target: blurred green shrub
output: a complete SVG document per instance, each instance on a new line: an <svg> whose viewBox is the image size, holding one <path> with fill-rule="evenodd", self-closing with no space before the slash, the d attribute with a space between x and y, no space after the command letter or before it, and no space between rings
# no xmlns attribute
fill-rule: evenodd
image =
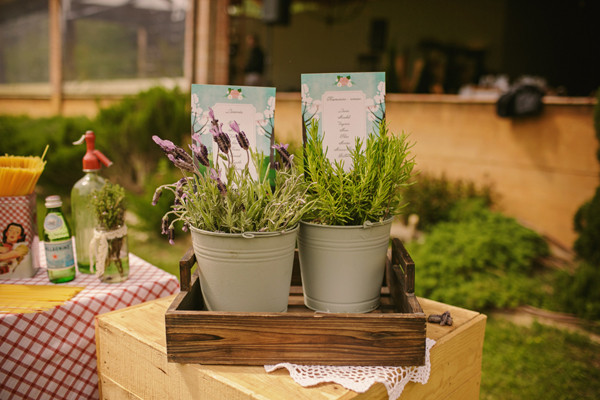
<svg viewBox="0 0 600 400"><path fill-rule="evenodd" d="M556 283L554 292L557 297L558 302L565 312L573 313L580 317L592 320L600 320L600 269L597 265L593 265L586 262L582 262L578 266L575 272L572 274L566 271L560 271Z"/></svg>
<svg viewBox="0 0 600 400"><path fill-rule="evenodd" d="M600 270L600 187L598 187L593 198L585 203L579 208L574 217L574 225L575 231L579 234L574 244L574 249L579 258L594 266Z"/></svg>
<svg viewBox="0 0 600 400"><path fill-rule="evenodd" d="M174 198L173 194L166 189L155 206L152 205L153 196L156 188L164 184L175 182L182 176L180 171L171 167L172 165L165 157L161 157L154 172L146 181L144 185L143 190L139 195L128 191L128 203L131 209L137 215L137 220L135 226L138 230L150 233L154 235L159 235L161 230L161 220L165 213L169 211ZM175 231L180 232L180 230Z"/></svg>
<svg viewBox="0 0 600 400"><path fill-rule="evenodd" d="M75 146L71 143L78 139L86 130L91 129L92 123L89 119L84 117L74 118L57 117L34 119L23 116L12 116L0 115L0 137L2 138L1 149L2 154L7 154L25 156L41 156L46 146L50 145L46 157L47 163L38 183L38 192L43 196L50 194L58 194L64 199L70 195L71 186L83 175L82 170L82 158L85 152L85 146Z"/></svg>
<svg viewBox="0 0 600 400"><path fill-rule="evenodd" d="M577 255L583 260L599 269L600 269L600 187L598 187L593 198L586 202L579 208L574 217L574 230L579 234L574 244L574 249ZM600 88L597 92L597 102L594 108L594 125L597 137L600 142ZM600 161L600 148L597 153L598 160Z"/></svg>
<svg viewBox="0 0 600 400"><path fill-rule="evenodd" d="M416 289L418 295L455 305L472 309L483 310L491 308L512 307L528 302L530 296L538 290L535 280L529 278L536 264L536 260L549 254L548 246L541 236L535 232L520 225L517 221L490 210L487 206L486 200L481 198L457 202L447 213L447 221L433 226L422 244L414 243L407 245L416 265Z"/></svg>
<svg viewBox="0 0 600 400"><path fill-rule="evenodd" d="M156 87L123 100L109 107L101 109L94 122L94 128L97 138L97 147L103 151L114 163L108 171L109 177L131 191L139 193L143 190L163 153L150 137L157 135L164 139L168 139L179 145L191 142L190 123L190 99L188 94L184 94L177 88L169 90L160 87Z"/></svg>
<svg viewBox="0 0 600 400"><path fill-rule="evenodd" d="M429 231L438 223L448 220L450 212L459 201L471 198L481 198L488 207L492 204L492 195L490 187L477 188L474 183L460 180L454 181L447 179L445 175L438 177L424 173L415 176L410 185L405 188L404 198L408 203L402 212L405 217L411 214L417 214L419 217L419 229L425 231Z"/></svg>
<svg viewBox="0 0 600 400"><path fill-rule="evenodd" d="M190 96L177 89L169 90L157 87L124 99L109 107L101 109L95 119L84 118L56 117L35 119L24 116L0 116L1 153L17 155L41 155L47 143L50 147L46 156L47 164L36 189L41 198L49 194L60 194L65 204L65 212L69 212L70 191L75 182L83 176L82 159L86 150L86 145L73 146L72 142L77 141L88 129L96 132L96 147L112 160L113 164L110 168L101 170L101 174L114 183L118 183L126 189L131 211L139 215L140 228L160 234L160 219L169 208L171 202L165 197L155 208L151 204L154 189L161 184L175 181L181 177L180 172L166 162L161 166L159 160L166 160L160 148L152 141L151 136L155 134L179 144L190 143Z"/></svg>

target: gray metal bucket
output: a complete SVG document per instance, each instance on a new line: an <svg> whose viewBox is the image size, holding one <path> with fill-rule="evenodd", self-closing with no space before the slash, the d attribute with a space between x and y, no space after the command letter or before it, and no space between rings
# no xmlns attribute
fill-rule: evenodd
<svg viewBox="0 0 600 400"><path fill-rule="evenodd" d="M230 234L205 231L192 227L191 232L193 246L198 265L200 282L204 302L208 310L213 311L278 312L283 312L287 310L294 256L298 227L282 232Z"/></svg>
<svg viewBox="0 0 600 400"><path fill-rule="evenodd" d="M385 270L385 262L389 241L392 219L377 223L366 223L360 226L332 226L301 222L298 238L299 258L306 306L316 311L338 313L362 313L371 311L379 306L381 287Z"/></svg>

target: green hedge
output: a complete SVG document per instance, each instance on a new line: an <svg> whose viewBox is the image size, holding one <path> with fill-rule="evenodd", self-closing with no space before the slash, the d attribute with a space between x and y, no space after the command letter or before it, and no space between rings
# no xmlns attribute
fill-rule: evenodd
<svg viewBox="0 0 600 400"><path fill-rule="evenodd" d="M449 220L451 211L455 206L460 201L472 198L480 198L488 206L492 206L492 192L490 187L486 187L478 188L471 182L459 180L450 180L444 175L438 177L430 174L420 173L412 179L411 185L407 186L404 192L404 198L408 203L402 212L405 217L411 214L417 214L419 217L419 230L429 231L438 223Z"/></svg>
<svg viewBox="0 0 600 400"><path fill-rule="evenodd" d="M484 201L476 199L457 203L448 214L449 221L436 224L426 236L423 244L409 244L409 250L416 263L416 290L418 295L451 304L477 310L493 308L512 307L529 302L530 296L538 290L536 281L528 277L533 273L538 258L548 255L549 251L546 243L537 233L520 225L516 220L504 216L487 208Z"/></svg>

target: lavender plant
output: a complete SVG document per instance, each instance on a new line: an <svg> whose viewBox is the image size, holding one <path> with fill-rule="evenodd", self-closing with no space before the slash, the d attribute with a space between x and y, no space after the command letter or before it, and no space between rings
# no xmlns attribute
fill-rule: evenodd
<svg viewBox="0 0 600 400"><path fill-rule="evenodd" d="M410 152L412 146L404 133L397 135L390 134L385 121L379 123L379 132L370 134L364 141L357 138L353 149L349 149L352 165L349 170L345 170L343 163L337 161L333 162L327 158L327 150L323 148L323 137L318 136L318 120L310 125L304 150L304 173L312 183L308 192L308 199L315 202L315 206L310 210L305 219L311 222L332 225L361 225L368 221L372 222L383 221L400 213L404 203L401 189L407 185L415 164Z"/></svg>
<svg viewBox="0 0 600 400"><path fill-rule="evenodd" d="M191 155L181 148L166 140L153 135L153 140L159 145L173 164L181 170L183 177L175 183L161 186L156 189L153 201L155 205L163 190L171 190L176 196L170 210L162 219L162 233L169 237L169 241L173 244L174 224L178 221L183 221L183 229L187 230L190 226L207 231L231 233L256 232L274 232L293 228L313 205L315 201L307 201L306 196L309 185L301 172L293 162L293 157L287 153L287 146L278 144L272 147L282 157L281 166L276 172L273 186L266 173L260 173L259 168L263 165L264 155L251 149L246 135L235 121L230 124L231 129L235 132L237 141L247 156L246 166L240 169L234 166L230 138L222 129L223 124L218 121L210 109L209 114L211 126L210 130L219 156L214 164L210 161L208 149L201 141L197 133L193 135L194 143L190 145ZM249 165L251 161L258 172L259 178L254 178L250 172Z"/></svg>

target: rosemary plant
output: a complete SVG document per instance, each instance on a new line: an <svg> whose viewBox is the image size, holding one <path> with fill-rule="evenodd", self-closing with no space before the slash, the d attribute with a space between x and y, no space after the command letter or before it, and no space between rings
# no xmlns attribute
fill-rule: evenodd
<svg viewBox="0 0 600 400"><path fill-rule="evenodd" d="M91 203L99 228L106 230L113 230L121 227L124 223L126 206L125 203L125 191L120 185L111 183L107 181L100 190L95 191L91 198Z"/></svg>
<svg viewBox="0 0 600 400"><path fill-rule="evenodd" d="M323 148L323 137L318 136L318 123L311 124L304 150L304 173L312 183L308 192L308 199L316 203L305 219L312 222L330 225L361 225L368 221L372 222L383 221L400 213L404 204L401 189L407 185L415 163L410 151L412 144L408 143L407 136L403 133L397 136L389 133L384 119L379 125L379 134L370 134L364 141L357 138L353 149L349 149L352 162L351 170L345 170L343 163L338 161L332 162L327 157L327 150Z"/></svg>
<svg viewBox="0 0 600 400"><path fill-rule="evenodd" d="M163 190L171 190L175 195L174 202L162 221L162 233L169 237L169 241L173 243L174 223L181 220L185 231L191 226L199 229L216 232L232 233L255 232L274 232L293 228L312 207L314 201L307 201L306 194L309 186L299 169L295 165L286 145L277 144L272 147L279 156L281 168L276 171L273 186L268 174L260 170L260 166L264 165L264 156L249 149L247 137L234 121L230 125L241 148L246 151L248 161L244 168L236 168L232 163L231 141L211 111L212 134L218 154L217 163L210 162L207 148L200 142L200 138L196 133L193 137L196 143L191 146L193 157L181 148L154 135L154 140L165 152L170 160L182 171L183 177L176 183L161 186L156 190L153 202L155 204ZM258 172L258 179L252 176L248 168L251 161Z"/></svg>
<svg viewBox="0 0 600 400"><path fill-rule="evenodd" d="M91 205L94 211L97 223L97 228L104 231L116 233L117 236L107 238L108 252L103 269L113 261L121 277L125 274L124 263L121 257L121 252L125 238L126 233L125 222L125 211L126 209L124 188L117 184L112 184L107 181L100 190L93 192L91 199ZM123 233L118 233L117 229L122 229Z"/></svg>

